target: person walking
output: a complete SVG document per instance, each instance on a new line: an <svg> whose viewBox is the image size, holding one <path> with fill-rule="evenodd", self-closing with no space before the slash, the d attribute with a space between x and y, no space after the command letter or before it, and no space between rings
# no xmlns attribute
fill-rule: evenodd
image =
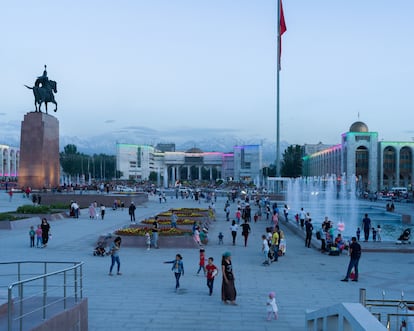
<svg viewBox="0 0 414 331"><path fill-rule="evenodd" d="M198 276L200 272L202 269L205 277L206 274L205 261L205 249L203 248L201 248L199 252L199 267L197 273Z"/></svg>
<svg viewBox="0 0 414 331"><path fill-rule="evenodd" d="M105 212L106 208L104 204L101 204L100 207L101 216L101 220L104 220Z"/></svg>
<svg viewBox="0 0 414 331"><path fill-rule="evenodd" d="M245 248L247 246L247 242L249 234L251 230L249 223L248 223L246 219L242 225L241 224L242 230L242 235L244 238L244 244Z"/></svg>
<svg viewBox="0 0 414 331"><path fill-rule="evenodd" d="M305 223L306 213L302 207L299 213L300 225L303 229Z"/></svg>
<svg viewBox="0 0 414 331"><path fill-rule="evenodd" d="M42 232L42 246L43 248L46 247L49 239L50 224L48 222L46 218L42 218L41 228Z"/></svg>
<svg viewBox="0 0 414 331"><path fill-rule="evenodd" d="M133 223L135 223L135 213L136 207L133 201L132 201L130 205L128 210L130 217L130 221Z"/></svg>
<svg viewBox="0 0 414 331"><path fill-rule="evenodd" d="M311 218L308 218L305 224L306 234L305 243L305 247L311 248L310 247L312 236L313 230L313 226L311 222Z"/></svg>
<svg viewBox="0 0 414 331"><path fill-rule="evenodd" d="M366 242L368 241L371 227L371 220L368 216L368 214L365 214L363 219L362 221L362 225L364 232L364 241Z"/></svg>
<svg viewBox="0 0 414 331"><path fill-rule="evenodd" d="M209 289L209 294L211 297L213 290L215 276L218 274L218 270L217 268L214 264L213 261L214 261L213 257L209 257L208 259L208 263L206 267L207 273L206 275L207 279L207 286Z"/></svg>
<svg viewBox="0 0 414 331"><path fill-rule="evenodd" d="M268 295L268 299L266 303L267 311L267 321L270 321L272 317L276 320L278 319L278 308L275 297L275 292L270 292Z"/></svg>
<svg viewBox="0 0 414 331"><path fill-rule="evenodd" d="M154 222L153 221L152 231L153 247L157 249L159 248L158 243L158 233L159 229L158 218L156 215Z"/></svg>
<svg viewBox="0 0 414 331"><path fill-rule="evenodd" d="M233 219L232 224L230 227L232 238L232 243L234 247L235 243L236 240L238 227L235 220L234 221ZM247 221L247 220L248 219L244 220Z"/></svg>
<svg viewBox="0 0 414 331"><path fill-rule="evenodd" d="M224 304L229 304L236 305L236 298L237 294L234 283L235 279L233 272L231 257L231 252L225 252L222 256L222 273L223 277L222 282L222 300Z"/></svg>
<svg viewBox="0 0 414 331"><path fill-rule="evenodd" d="M358 280L358 266L361 255L361 247L359 243L357 241L356 237L352 237L351 241L352 241L349 247L350 260L345 278L340 281L347 282L351 274L353 268L354 270L355 277L351 280L357 282Z"/></svg>
<svg viewBox="0 0 414 331"><path fill-rule="evenodd" d="M176 293L179 289L180 287L180 282L179 282L181 275L184 276L184 266L182 260L183 259L181 255L180 254L176 254L176 258L174 260L170 261L166 261L163 263L169 263L173 264L172 269L170 269L174 272L176 283L175 289Z"/></svg>
<svg viewBox="0 0 414 331"><path fill-rule="evenodd" d="M178 218L175 212L176 211L172 211L171 220L171 228L176 228L177 226L177 222Z"/></svg>
<svg viewBox="0 0 414 331"><path fill-rule="evenodd" d="M111 264L109 272L109 276L113 276L112 271L115 264L116 262L117 264L117 275L122 275L122 273L120 271L120 263L119 252L121 245L122 240L121 237L117 236L114 240L110 247L110 252L109 250L111 257Z"/></svg>

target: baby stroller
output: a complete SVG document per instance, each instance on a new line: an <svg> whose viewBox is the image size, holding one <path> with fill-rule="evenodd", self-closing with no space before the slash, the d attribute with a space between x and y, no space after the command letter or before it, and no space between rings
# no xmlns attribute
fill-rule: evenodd
<svg viewBox="0 0 414 331"><path fill-rule="evenodd" d="M105 242L101 241L100 240L97 244L97 246L93 252L93 255L96 256L104 256L108 255L108 252L106 252L105 247Z"/></svg>
<svg viewBox="0 0 414 331"><path fill-rule="evenodd" d="M396 243L397 244L411 244L410 238L411 230L412 229L408 228L404 230L398 239Z"/></svg>

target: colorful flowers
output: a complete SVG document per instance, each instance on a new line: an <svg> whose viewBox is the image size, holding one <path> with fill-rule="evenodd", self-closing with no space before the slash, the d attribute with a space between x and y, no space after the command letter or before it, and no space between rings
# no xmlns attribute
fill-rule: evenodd
<svg viewBox="0 0 414 331"><path fill-rule="evenodd" d="M192 225L196 222L201 224L211 218L210 212L208 209L196 208L175 208L159 214L157 222L161 226L158 231L160 236L178 236L191 235L193 230L178 228L170 228L171 220L172 211L178 216L177 225ZM152 234L152 227L136 225L130 227L116 230L114 234L125 236L145 236L146 233ZM152 225L155 220L154 218L144 220L140 222L143 224L147 224Z"/></svg>
<svg viewBox="0 0 414 331"><path fill-rule="evenodd" d="M152 228L148 227L137 227L135 228L128 228L116 230L115 233L116 235L131 236L145 236L146 233L152 234ZM176 236L191 235L192 231L188 229L168 228L159 228L158 232L160 236Z"/></svg>

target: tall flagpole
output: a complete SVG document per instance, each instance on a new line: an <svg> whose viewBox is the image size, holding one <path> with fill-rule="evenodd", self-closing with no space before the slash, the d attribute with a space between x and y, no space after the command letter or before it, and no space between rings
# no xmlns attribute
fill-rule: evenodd
<svg viewBox="0 0 414 331"><path fill-rule="evenodd" d="M279 87L280 83L280 79L279 74L280 70L281 40L281 34L280 36L281 28L280 20L281 10L281 0L277 0L277 57L276 80L276 177L280 177L280 89Z"/></svg>

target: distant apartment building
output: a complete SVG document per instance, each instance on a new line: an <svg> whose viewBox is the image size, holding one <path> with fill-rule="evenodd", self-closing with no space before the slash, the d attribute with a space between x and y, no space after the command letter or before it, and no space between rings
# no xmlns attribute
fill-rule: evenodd
<svg viewBox="0 0 414 331"><path fill-rule="evenodd" d="M20 149L18 148L0 144L0 176L2 180L16 180L18 176Z"/></svg>
<svg viewBox="0 0 414 331"><path fill-rule="evenodd" d="M123 174L122 179L127 179L131 178L136 179L141 179L148 180L151 171L154 171L154 157L153 155L155 151L154 147L146 145L120 144L116 144L116 164L117 170L121 170Z"/></svg>
<svg viewBox="0 0 414 331"><path fill-rule="evenodd" d="M232 153L212 152L204 152L197 148L193 148L184 152L180 151L173 151L164 150L163 151L148 145L140 145L124 144L118 143L116 148L117 170L122 173L121 179L125 179L148 180L151 172L156 172L158 180L162 177L164 187L172 186L179 181L186 180L213 180L218 179L253 182L259 185L262 179L261 173L262 163L262 153L260 145L235 146Z"/></svg>
<svg viewBox="0 0 414 331"><path fill-rule="evenodd" d="M342 176L346 173L348 185L351 181L356 181L359 190L365 190L373 192L394 187L406 187L412 189L414 174L414 142L378 141L378 132L369 132L368 127L365 123L359 121L352 124L348 132L342 134L341 139L341 143L305 156L303 159L303 176L324 176L334 174L338 176Z"/></svg>

